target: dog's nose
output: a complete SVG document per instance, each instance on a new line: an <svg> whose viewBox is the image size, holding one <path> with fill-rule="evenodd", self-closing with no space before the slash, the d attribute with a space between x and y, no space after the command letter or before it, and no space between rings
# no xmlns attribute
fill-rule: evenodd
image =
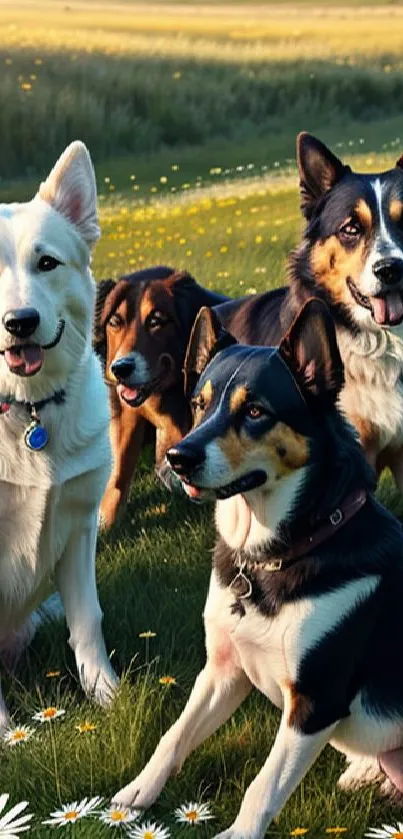
<svg viewBox="0 0 403 839"><path fill-rule="evenodd" d="M5 313L3 317L3 324L6 330L12 335L19 338L26 338L33 334L40 322L40 316L38 311L33 308L25 308L21 309L10 310Z"/></svg>
<svg viewBox="0 0 403 839"><path fill-rule="evenodd" d="M384 258L376 262L373 266L373 273L375 274L376 278L387 285L392 285L397 283L403 279L403 260L398 258Z"/></svg>
<svg viewBox="0 0 403 839"><path fill-rule="evenodd" d="M185 444L182 444L177 447L173 447L168 450L166 454L167 459L171 467L180 477L189 478L195 470L198 467L202 465L205 459L205 455L202 450L190 447Z"/></svg>
<svg viewBox="0 0 403 839"><path fill-rule="evenodd" d="M128 357L122 357L113 362L111 366L111 371L115 377L119 380L126 380L134 373L136 365L134 360Z"/></svg>

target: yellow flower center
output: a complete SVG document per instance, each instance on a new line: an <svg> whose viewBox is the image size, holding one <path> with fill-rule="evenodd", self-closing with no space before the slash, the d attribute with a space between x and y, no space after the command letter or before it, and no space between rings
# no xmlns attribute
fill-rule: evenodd
<svg viewBox="0 0 403 839"><path fill-rule="evenodd" d="M110 812L110 819L115 822L119 822L125 820L125 819L127 815L127 810L119 811L121 810L115 810Z"/></svg>
<svg viewBox="0 0 403 839"><path fill-rule="evenodd" d="M78 812L74 810L70 811L69 811L64 814L64 819L67 821L77 818L78 814Z"/></svg>
<svg viewBox="0 0 403 839"><path fill-rule="evenodd" d="M53 718L56 714L57 713L57 709L54 707L50 707L45 710L44 709L43 716L46 720L47 719Z"/></svg>
<svg viewBox="0 0 403 839"><path fill-rule="evenodd" d="M190 810L185 813L186 818L191 822L194 822L198 820L198 814L196 810Z"/></svg>
<svg viewBox="0 0 403 839"><path fill-rule="evenodd" d="M21 730L16 730L18 731L13 732L13 740L15 741L19 741L23 740L26 736L26 734L25 732Z"/></svg>
<svg viewBox="0 0 403 839"><path fill-rule="evenodd" d="M403 832L396 832L398 833L393 834L392 839L403 839Z"/></svg>
<svg viewBox="0 0 403 839"><path fill-rule="evenodd" d="M155 833L148 831L147 830L144 834L143 839L155 839Z"/></svg>

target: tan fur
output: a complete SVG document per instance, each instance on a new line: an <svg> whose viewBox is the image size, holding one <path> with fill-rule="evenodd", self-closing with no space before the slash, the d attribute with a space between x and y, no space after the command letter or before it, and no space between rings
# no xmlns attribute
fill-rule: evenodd
<svg viewBox="0 0 403 839"><path fill-rule="evenodd" d="M373 219L371 210L368 204L364 199L360 199L357 203L355 208L355 212L360 222L364 228L370 228L372 224Z"/></svg>
<svg viewBox="0 0 403 839"><path fill-rule="evenodd" d="M326 288L335 302L349 305L351 301L351 294L346 283L347 277L351 277L355 282L360 275L365 265L366 253L366 247L364 241L353 251L346 250L335 234L328 239L315 245L312 251L311 265L317 281Z"/></svg>
<svg viewBox="0 0 403 839"><path fill-rule="evenodd" d="M401 221L403 213L403 202L397 199L393 199L390 203L389 210L390 217L392 221L397 222Z"/></svg>
<svg viewBox="0 0 403 839"><path fill-rule="evenodd" d="M247 397L247 390L245 386L240 386L232 392L230 399L230 413L233 414L237 413L246 401Z"/></svg>
<svg viewBox="0 0 403 839"><path fill-rule="evenodd" d="M289 709L288 718L288 726L293 727L302 728L304 724L312 712L313 708L313 702L306 695L299 693L294 683L291 682L286 685L286 690L289 694L289 701L286 703Z"/></svg>
<svg viewBox="0 0 403 839"><path fill-rule="evenodd" d="M282 422L278 422L274 427L257 441L249 437L243 430L239 436L233 428L222 438L216 441L219 447L233 469L239 469L241 464L247 464L248 456L261 457L263 462L270 462L277 478L283 477L307 464L309 453L309 444L307 439Z"/></svg>

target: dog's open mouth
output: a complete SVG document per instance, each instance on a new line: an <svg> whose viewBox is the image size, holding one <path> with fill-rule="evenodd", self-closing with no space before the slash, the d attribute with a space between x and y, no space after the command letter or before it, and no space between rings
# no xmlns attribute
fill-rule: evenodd
<svg viewBox="0 0 403 839"><path fill-rule="evenodd" d="M212 490L217 499L223 500L238 494L250 491L257 488L265 483L267 479L267 475L264 470L258 469L252 471L241 477L217 489ZM206 490L198 487L190 483L186 480L182 479L183 486L186 493L192 500L199 500Z"/></svg>
<svg viewBox="0 0 403 839"><path fill-rule="evenodd" d="M376 323L382 326L395 326L399 324L403 321L403 290L393 290L385 292L383 295L375 296L366 296L361 293L351 278L347 278L347 283L349 290L357 304L371 311L372 316Z"/></svg>
<svg viewBox="0 0 403 839"><path fill-rule="evenodd" d="M158 387L162 380L162 376L160 376L145 384L139 385L135 388L132 388L121 383L117 385L117 390L119 397L123 399L130 407L140 407L146 400Z"/></svg>
<svg viewBox="0 0 403 839"><path fill-rule="evenodd" d="M29 377L34 375L39 372L43 364L45 356L45 351L52 348L58 344L64 331L65 321L60 318L54 339L50 343L43 345L32 343L16 345L12 346L5 350L0 351L0 355L4 355L5 362L12 373L24 377Z"/></svg>

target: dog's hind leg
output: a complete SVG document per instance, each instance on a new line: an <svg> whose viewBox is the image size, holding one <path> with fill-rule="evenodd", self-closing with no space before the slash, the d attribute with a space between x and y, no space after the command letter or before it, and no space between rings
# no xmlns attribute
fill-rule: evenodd
<svg viewBox="0 0 403 839"><path fill-rule="evenodd" d="M102 614L97 594L95 572L95 553L97 530L96 514L93 514L90 525L73 532L61 559L56 568L56 579L64 607L70 635L69 642L75 654L80 681L87 695L93 698L98 704L105 706L110 703L117 683L117 678L109 662L102 631Z"/></svg>
<svg viewBox="0 0 403 839"><path fill-rule="evenodd" d="M344 791L355 791L367 785L379 782L383 776L376 758L362 755L356 755L348 760L348 766L339 778L337 783L338 787Z"/></svg>
<svg viewBox="0 0 403 839"><path fill-rule="evenodd" d="M136 779L125 787L114 798L121 805L145 809L149 807L159 795L169 776L179 769L190 752L228 719L249 693L252 686L242 669L235 669L230 677L224 678L211 663L207 663L204 669L197 678L185 709L174 725L164 735L149 762Z"/></svg>
<svg viewBox="0 0 403 839"><path fill-rule="evenodd" d="M20 628L4 638L0 642L0 658L6 669L10 672L14 671L21 657L30 644L39 628L47 623L64 618L64 611L59 593L54 593L45 601L31 614Z"/></svg>

